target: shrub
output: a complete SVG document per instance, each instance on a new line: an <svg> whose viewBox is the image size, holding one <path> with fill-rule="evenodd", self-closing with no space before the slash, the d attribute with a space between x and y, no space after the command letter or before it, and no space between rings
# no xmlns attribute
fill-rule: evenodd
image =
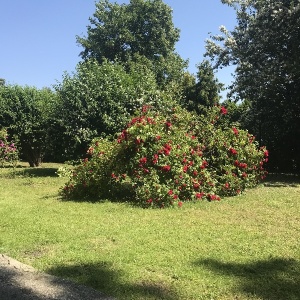
<svg viewBox="0 0 300 300"><path fill-rule="evenodd" d="M111 142L104 139L94 141L88 151L90 157L85 159L74 171L69 181L63 188L63 196L68 198L90 196L102 198L107 197L114 197L128 199L146 207L164 207L176 204L180 207L184 201L197 201L201 199L218 200L223 196L240 194L245 188L255 186L265 175L263 165L267 160L268 151L264 148L258 148L253 136L247 132L234 127L230 128L221 120L226 111L224 107L215 106L207 111L206 115L196 116L179 107L160 113L148 107L144 107L141 114L133 118L115 141Z"/></svg>
<svg viewBox="0 0 300 300"><path fill-rule="evenodd" d="M6 165L11 166L15 166L18 161L18 152L16 147L14 143L13 142L9 142L8 139L7 130L5 129L0 129L0 164L3 168Z"/></svg>

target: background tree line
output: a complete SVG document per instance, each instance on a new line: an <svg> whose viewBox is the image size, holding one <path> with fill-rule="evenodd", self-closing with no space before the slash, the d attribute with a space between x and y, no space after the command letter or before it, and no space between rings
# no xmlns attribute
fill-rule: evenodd
<svg viewBox="0 0 300 300"><path fill-rule="evenodd" d="M161 0L131 0L129 4L118 4L105 0L100 0L96 5L94 15L90 19L85 38L77 36L77 42L82 46L81 59L73 74L64 74L61 81L51 89L8 85L2 79L0 86L0 127L6 127L10 136L17 141L23 159L27 160L31 166L37 166L42 160L63 161L77 159L83 156L91 140L96 136L111 137L122 129L133 114L145 104L150 104L162 111L168 107L177 105L201 115L205 108L219 103L222 86L215 77L215 69L232 65L236 66L234 81L227 99L223 104L229 109L228 122L235 122L257 136L258 140L270 149L270 161L269 168L274 171L293 172L300 172L300 103L299 99L300 1L261 1L221 0L225 4L236 10L237 26L230 33L223 26L219 35L211 36L206 45L207 55L212 61L204 60L198 65L197 75L190 74L187 70L188 62L183 60L175 50L175 44L179 40L180 32L173 24L171 8Z"/></svg>

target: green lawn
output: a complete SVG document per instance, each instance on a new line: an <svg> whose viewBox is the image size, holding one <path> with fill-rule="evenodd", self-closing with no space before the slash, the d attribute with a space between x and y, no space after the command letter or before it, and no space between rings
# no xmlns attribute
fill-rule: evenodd
<svg viewBox="0 0 300 300"><path fill-rule="evenodd" d="M63 201L59 198L58 191L66 180L55 175L58 164L44 164L42 168L34 169L19 167L16 171L6 168L0 169L0 252L49 273L71 279L100 290L108 295L121 299L164 299L168 300L215 299L296 299L300 299L300 179L292 176L269 177L265 184L251 190L238 197L224 199L220 202L203 202L185 204L181 209L152 209L148 210L121 203L112 203L106 200L100 203Z"/></svg>

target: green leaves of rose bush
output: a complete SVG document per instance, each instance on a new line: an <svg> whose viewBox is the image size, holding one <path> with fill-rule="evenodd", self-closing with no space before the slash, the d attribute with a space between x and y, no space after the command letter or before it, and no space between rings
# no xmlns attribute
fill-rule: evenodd
<svg viewBox="0 0 300 300"><path fill-rule="evenodd" d="M263 148L259 149L252 135L235 127L228 127L224 119L226 108L217 106L207 110L206 115L196 116L178 107L160 113L149 107L145 106L140 114L133 118L126 127L113 142L103 139L94 141L88 151L90 157L84 160L81 165L75 168L69 181L62 190L63 197L70 198L91 196L99 198L107 197L133 201L144 207L164 207L174 205L180 206L187 201L197 201L202 199L213 200L220 200L221 196L237 195L247 188L255 185L266 175L262 165L267 161L267 151Z"/></svg>

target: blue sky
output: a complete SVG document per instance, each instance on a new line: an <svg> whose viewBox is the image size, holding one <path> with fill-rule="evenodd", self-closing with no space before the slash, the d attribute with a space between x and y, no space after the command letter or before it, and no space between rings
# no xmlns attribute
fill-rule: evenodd
<svg viewBox="0 0 300 300"><path fill-rule="evenodd" d="M75 66L80 60L79 54L82 49L76 42L76 35L82 36L86 34L86 27L89 23L88 18L95 12L95 0L0 0L1 5L0 16L1 39L0 56L0 78L4 78L8 84L36 86L37 88L50 87L57 82L61 82L64 71L71 73L75 70ZM221 3L221 0L164 0L173 10L173 21L175 26L181 30L180 40L176 45L176 51L185 59L189 59L189 69L190 73L196 73L196 65L202 61L205 50L205 41L209 36L209 32L218 33L219 25L224 25L230 30L235 26L235 15L232 9ZM230 83L231 78L230 71L223 70L217 74L220 81L226 84ZM124 3L129 3L129 0L120 0L111 2Z"/></svg>

